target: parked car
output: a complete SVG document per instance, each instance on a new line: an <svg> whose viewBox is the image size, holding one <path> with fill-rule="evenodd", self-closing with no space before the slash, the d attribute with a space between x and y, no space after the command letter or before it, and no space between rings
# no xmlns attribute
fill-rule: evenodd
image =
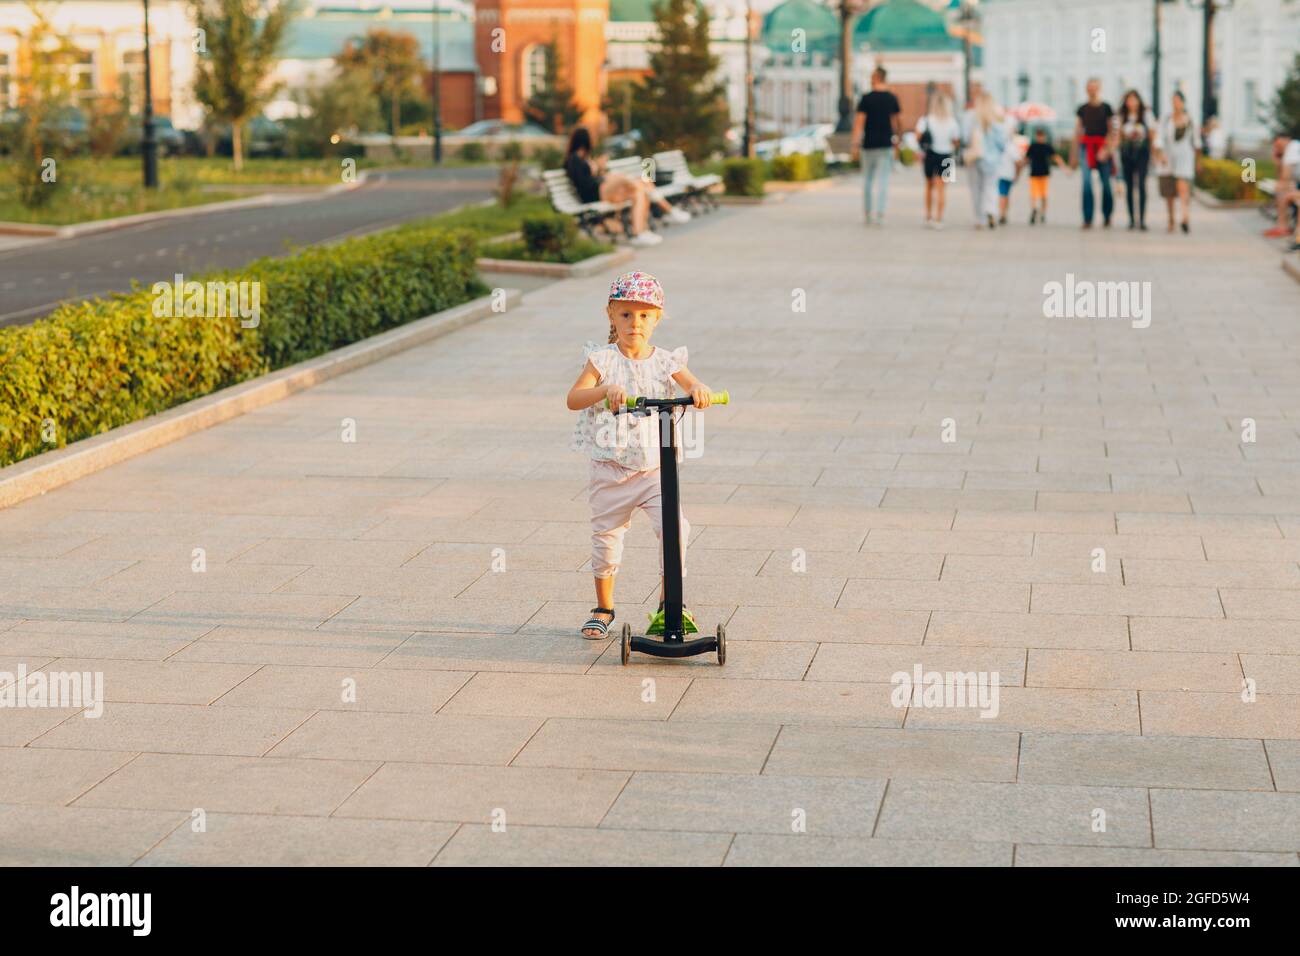
<svg viewBox="0 0 1300 956"><path fill-rule="evenodd" d="M606 137L601 143L602 151L614 158L621 158L627 156L640 155L643 135L638 128L627 132Z"/></svg>
<svg viewBox="0 0 1300 956"><path fill-rule="evenodd" d="M186 152L186 136L175 128L169 116L154 116L154 133L159 155L166 156L177 156ZM131 117L126 144L123 151L130 155L137 155L142 151L143 131L143 118L137 115Z"/></svg>
<svg viewBox="0 0 1300 956"><path fill-rule="evenodd" d="M500 119L488 119L473 123L449 135L471 138L492 138L499 137L507 139L538 136L549 136L553 135L534 123L509 124Z"/></svg>
<svg viewBox="0 0 1300 956"><path fill-rule="evenodd" d="M284 156L287 132L282 124L260 115L246 122L243 128L242 142L245 156L249 158L268 157L279 157ZM229 125L223 125L216 129L216 148L219 155L232 156L233 150L231 129Z"/></svg>
<svg viewBox="0 0 1300 956"><path fill-rule="evenodd" d="M842 158L833 154L829 144L829 138L835 129L835 124L823 123L810 125L795 130L790 133L778 138L761 142L756 145L755 152L759 158L768 159L778 156L823 152L828 162L838 161Z"/></svg>
<svg viewBox="0 0 1300 956"><path fill-rule="evenodd" d="M78 152L89 147L89 124L83 111L74 106L65 106L52 111L41 125L42 133L53 144L66 151ZM0 114L0 143L13 143L18 131L26 121L26 115L20 109L9 109ZM7 147L0 147L0 150L7 151Z"/></svg>

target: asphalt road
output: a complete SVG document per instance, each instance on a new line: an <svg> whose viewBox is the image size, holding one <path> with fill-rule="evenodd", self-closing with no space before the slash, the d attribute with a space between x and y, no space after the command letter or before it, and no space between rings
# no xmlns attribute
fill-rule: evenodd
<svg viewBox="0 0 1300 956"><path fill-rule="evenodd" d="M348 192L304 199L296 195L278 195L275 204L166 219L80 238L44 241L0 252L0 326L28 323L50 312L61 302L129 290L133 279L145 285L180 274L195 275L214 269L235 268L260 257L284 255L290 247L310 245L364 233L489 197L497 175L493 166L434 170L405 169L373 174L363 186Z"/></svg>

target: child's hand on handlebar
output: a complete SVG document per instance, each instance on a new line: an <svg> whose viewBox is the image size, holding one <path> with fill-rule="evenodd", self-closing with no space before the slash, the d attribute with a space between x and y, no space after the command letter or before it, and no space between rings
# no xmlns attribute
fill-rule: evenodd
<svg viewBox="0 0 1300 956"><path fill-rule="evenodd" d="M626 407L627 393L623 387L616 384L611 384L606 387L606 395L607 407L611 410L619 410Z"/></svg>
<svg viewBox="0 0 1300 956"><path fill-rule="evenodd" d="M712 402L711 391L707 386L701 383L697 383L691 390L690 394L695 408L702 409L710 407Z"/></svg>

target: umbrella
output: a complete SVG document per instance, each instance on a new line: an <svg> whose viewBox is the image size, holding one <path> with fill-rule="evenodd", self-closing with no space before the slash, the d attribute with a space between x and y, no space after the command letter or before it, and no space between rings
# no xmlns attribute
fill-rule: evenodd
<svg viewBox="0 0 1300 956"><path fill-rule="evenodd" d="M1045 104L1026 101L1010 109L1007 113L1022 122L1039 121L1054 121L1057 117L1055 110Z"/></svg>

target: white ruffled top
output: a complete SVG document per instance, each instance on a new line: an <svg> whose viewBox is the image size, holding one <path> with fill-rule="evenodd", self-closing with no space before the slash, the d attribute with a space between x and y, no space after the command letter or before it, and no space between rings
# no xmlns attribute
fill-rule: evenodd
<svg viewBox="0 0 1300 956"><path fill-rule="evenodd" d="M606 409L603 401L581 411L573 435L575 450L586 451L593 460L615 462L631 470L645 471L657 469L660 463L657 436L657 416L634 417L626 414L617 415ZM588 342L583 355L599 373L598 385L617 384L625 389L629 397L670 398L676 394L676 386L671 376L686 367L688 352L686 346L671 350L655 347L649 357L639 360L626 358L615 344L600 346Z"/></svg>

